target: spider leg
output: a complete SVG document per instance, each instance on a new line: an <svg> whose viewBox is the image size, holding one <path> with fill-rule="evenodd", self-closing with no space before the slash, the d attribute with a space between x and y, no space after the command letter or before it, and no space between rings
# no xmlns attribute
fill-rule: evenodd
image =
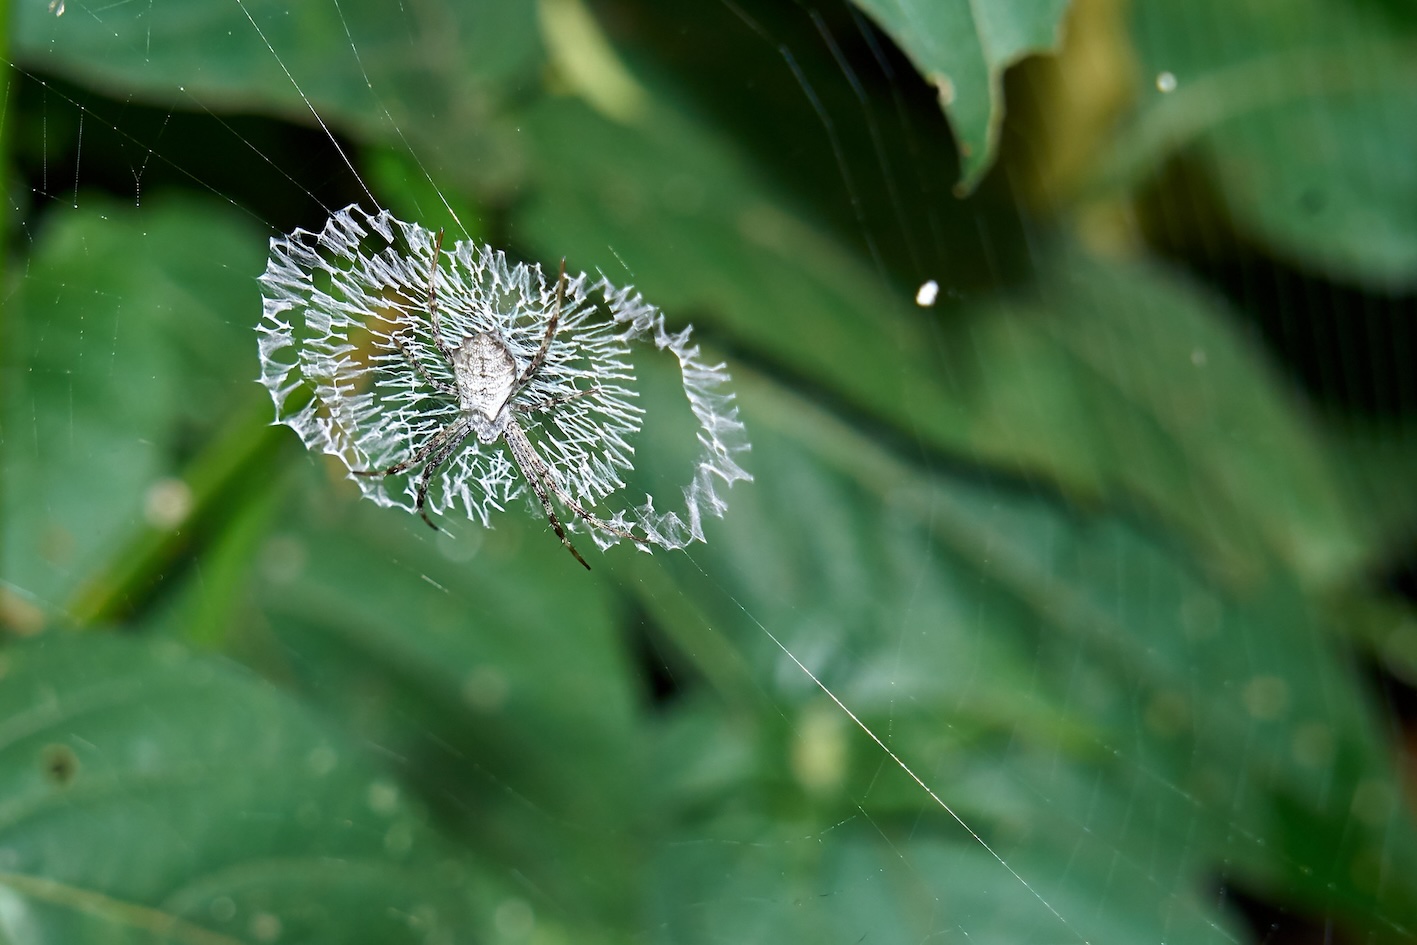
<svg viewBox="0 0 1417 945"><path fill-rule="evenodd" d="M552 478L549 468L543 467L545 474L545 482L550 491L555 494L560 501L571 509L579 518L600 529L623 538L627 538L640 544L647 545L651 544L648 538L635 535L631 531L617 527L599 518L584 508Z"/></svg>
<svg viewBox="0 0 1417 945"><path fill-rule="evenodd" d="M351 470L352 475L371 477L384 477L397 474L422 463L433 453L446 443L449 437L461 428L465 428L461 435L456 438L460 443L470 429L470 424L463 419L449 425L431 439L409 459L383 469L371 470Z"/></svg>
<svg viewBox="0 0 1417 945"><path fill-rule="evenodd" d="M433 378L422 364L397 335L391 333L389 337L392 342L425 383L445 395L454 398L458 397L456 387L443 381Z"/></svg>
<svg viewBox="0 0 1417 945"><path fill-rule="evenodd" d="M600 393L602 388L593 387L583 390L578 390L573 393L554 398L550 398L527 406L519 406L514 409L523 412L539 412L583 397Z"/></svg>
<svg viewBox="0 0 1417 945"><path fill-rule="evenodd" d="M444 428L409 459L381 470L350 470L353 475L370 477L375 476L384 477L400 473L420 464L425 464L417 486L415 510L434 531L442 531L428 516L425 509L427 495L433 475L448 459L472 431L472 421L459 420Z"/></svg>
<svg viewBox="0 0 1417 945"><path fill-rule="evenodd" d="M546 490L540 480L534 477L527 478L541 504L555 533L567 549L587 570L592 569L570 541L562 525L557 517Z"/></svg>
<svg viewBox="0 0 1417 945"><path fill-rule="evenodd" d="M585 509L557 483L551 470L539 455L521 427L514 418L509 418L504 435L512 454L540 501L557 535L572 554L589 570L589 566L571 544L554 512L548 493L553 494L584 521L609 533L644 544L649 544L648 540L602 520Z"/></svg>
<svg viewBox="0 0 1417 945"><path fill-rule="evenodd" d="M452 429L460 429L460 436L457 432L447 437L441 449L427 461L420 476L416 493L416 511L425 522L436 531L442 531L429 517L425 509L426 500L432 477L435 473L452 455L471 431L471 423L465 421L454 425Z"/></svg>
<svg viewBox="0 0 1417 945"><path fill-rule="evenodd" d="M436 276L438 271L441 251L444 235L444 231L440 229L435 238L433 259L430 268L427 298L433 337L439 351L446 361L452 364L453 358L452 350L444 340L441 332L440 315L437 305L436 286Z"/></svg>
<svg viewBox="0 0 1417 945"><path fill-rule="evenodd" d="M520 387L530 381L538 372L543 364L557 329L564 297L564 290L566 282L565 267L565 258L561 262L557 285L556 304L548 321L547 329L540 348L526 369L516 382L516 386Z"/></svg>

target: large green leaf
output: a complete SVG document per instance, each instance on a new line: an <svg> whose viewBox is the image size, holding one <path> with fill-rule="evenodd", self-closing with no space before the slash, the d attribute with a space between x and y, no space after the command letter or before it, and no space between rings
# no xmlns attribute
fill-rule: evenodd
<svg viewBox="0 0 1417 945"><path fill-rule="evenodd" d="M1240 4L1208 0L1195 4L1136 4L1134 32L1142 62L1149 75L1165 73L1164 92L1153 89L1142 99L1136 123L1122 140L1131 172L1153 170L1172 149L1191 145L1213 176L1225 213L1246 233L1279 255L1335 278L1385 289L1409 290L1417 284L1417 164L1409 158L1417 149L1417 19L1406 6L1386 10L1376 4L1338 4L1320 0L1261 0Z"/></svg>
<svg viewBox="0 0 1417 945"><path fill-rule="evenodd" d="M855 0L896 42L938 92L942 107L950 117L961 154L963 174L957 189L963 194L973 189L993 163L1004 113L1003 74L1007 67L1031 54L1055 49L1059 41L1062 18L1068 6L1067 0L993 0L981 3L974 0Z"/></svg>
<svg viewBox="0 0 1417 945"><path fill-rule="evenodd" d="M616 912L572 879L634 851L617 838L633 818L638 761L631 709L635 694L614 627L619 610L604 584L601 559L587 577L539 518L516 506L492 530L448 520L439 536L413 516L358 501L349 484L303 450L288 429L267 427L274 409L254 379L260 302L255 277L263 268L267 234L205 201L151 201L140 211L85 198L85 211L57 216L44 231L22 287L25 370L13 371L5 430L29 432L7 440L7 583L54 613L95 578L119 615L146 603L150 588L114 580L163 522L152 488L175 490L191 505L177 529L188 535L199 526L195 569L173 559L145 578L162 580L168 593L158 618L144 623L190 644L222 647L297 689L362 738L403 759L408 780L457 829L548 891L570 912L608 915ZM213 495L181 486L214 452L235 454L240 488ZM273 437L286 440L299 474L293 491L250 444ZM254 403L260 408L256 423L224 424ZM564 819L583 827L573 838L559 831ZM611 890L605 901L622 901L627 892Z"/></svg>
<svg viewBox="0 0 1417 945"><path fill-rule="evenodd" d="M653 940L667 943L880 941L906 943L956 936L991 945L1063 941L1127 942L1152 934L1176 943L1233 942L1240 936L1236 922L1218 914L1194 892L1157 905L1156 887L1139 869L1117 870L1117 850L1083 837L1074 851L1067 879L1060 883L1059 860L1044 865L1026 855L1010 859L1016 878L980 847L859 814L833 827L829 843L787 827L751 833L720 827L686 835L683 841L666 847L654 865L664 884L649 908L660 934ZM667 892L695 888L703 898L696 909ZM741 853L751 843L752 857Z"/></svg>
<svg viewBox="0 0 1417 945"><path fill-rule="evenodd" d="M1333 651L1335 639L1300 592L1282 575L1237 593L1209 581L1172 548L1114 517L1068 515L1037 494L924 473L769 383L744 383L745 415L758 434L755 483L694 559L665 558L669 583L637 582L686 653L713 652L712 634L727 634L748 681L721 688L746 712L765 690L778 705L746 729L740 715L686 720L671 736L663 769L683 772L667 789L682 802L684 841L670 852L675 867L719 876L723 899L741 903L743 891L715 864L739 843L767 849L779 877L762 908L703 913L680 901L669 907L675 928L726 931L750 920L805 935L823 918L817 909L794 913L770 905L815 896L862 896L890 903L915 884L939 911L900 915L902 941L952 929L1020 941L1042 927L1092 940L1206 941L1233 933L1193 896L1212 874L1271 895L1299 896L1391 940L1417 916L1417 832L1400 802L1400 785L1359 679ZM803 663L1004 858L1000 865L822 693L795 660ZM904 878L866 893L868 870L841 872L860 843L902 863ZM822 840L793 847L772 825L787 819L793 836ZM987 890L998 915L968 904ZM949 863L960 858L975 865L964 880ZM853 916L890 912L879 905L851 909ZM990 933L997 916L1020 924Z"/></svg>
<svg viewBox="0 0 1417 945"><path fill-rule="evenodd" d="M971 444L983 455L1054 473L1063 484L1106 494L1137 497L1179 531L1190 534L1211 558L1209 566L1243 578L1265 569L1267 555L1276 555L1298 573L1328 585L1339 584L1363 566L1366 534L1354 523L1317 432L1261 351L1236 333L1223 303L1172 272L1150 266L1101 264L1069 251L1044 261L1042 276L1033 287L980 304L951 350L969 353L950 360L974 420Z"/></svg>
<svg viewBox="0 0 1417 945"><path fill-rule="evenodd" d="M234 652L323 706L351 732L403 761L399 772L455 832L556 898L564 920L591 926L624 921L633 893L641 762L632 710L635 694L615 627L620 611L601 580L609 554L586 576L539 518L516 506L491 533L469 523L443 522L452 535L436 536L417 518L366 503L295 443L292 433L267 427L273 408L256 383L257 276L264 262L267 234L205 201L151 199L141 211L85 197L85 211L57 215L43 232L22 288L22 370L7 371L7 586L54 612L96 576L117 613L145 608L150 587L113 581L155 530L200 528L195 569L171 559L144 578L163 580L168 596L147 630ZM235 454L242 488L214 494L183 490L181 477L206 466L213 450ZM292 492L251 444L275 436L288 438L301 476ZM163 502L153 502L155 484L191 504L180 523L163 522ZM582 878L614 863L617 880L587 887ZM263 403L257 423L223 424L246 413L252 400ZM146 737L135 715L132 738Z"/></svg>
<svg viewBox="0 0 1417 945"><path fill-rule="evenodd" d="M6 905L0 913L0 932L9 941L224 943L286 942L458 942L468 927L466 869L428 832L425 816L397 780L369 764L343 735L305 712L269 685L215 660L197 658L174 644L53 633L1 653L6 679L0 694L0 881Z"/></svg>
<svg viewBox="0 0 1417 945"><path fill-rule="evenodd" d="M67 16L54 16L44 3L17 6L12 55L26 68L62 74L97 88L123 88L126 94L182 108L279 113L301 122L357 129L366 137L406 146L416 141L423 172L444 180L458 177L471 187L491 188L515 172L515 160L503 137L488 132L500 99L534 80L541 56L534 4L528 0L500 0L442 5L415 16L408 7L375 2L291 6L272 0L205 1L159 0L148 4L95 7L71 4Z"/></svg>
<svg viewBox="0 0 1417 945"><path fill-rule="evenodd" d="M80 582L119 552L132 532L147 525L179 526L190 511L189 492L175 478L192 447L255 395L251 336L260 308L253 276L262 268L266 233L239 214L201 200L156 198L141 209L86 198L82 210L55 212L41 231L12 305L17 344L6 360L24 369L10 371L5 402L4 553L8 579L44 611L58 612Z"/></svg>
<svg viewBox="0 0 1417 945"><path fill-rule="evenodd" d="M1361 550L1311 430L1259 351L1237 337L1220 302L1156 267L1100 264L1061 249L1040 252L1034 280L1021 290L940 306L938 317L911 304L912 288L892 286L753 175L711 130L664 111L637 128L608 123L573 103L551 103L530 115L525 126L544 186L520 208L518 235L548 257L566 252L574 263L630 272L643 292L679 318L701 312L708 325L837 400L929 446L1052 480L1079 497L1139 499L1157 516L1191 536L1219 567L1242 577L1264 569L1271 554L1326 583L1352 573ZM967 280L970 274L945 271L942 281ZM693 199L684 198L684 179L693 180Z"/></svg>
<svg viewBox="0 0 1417 945"><path fill-rule="evenodd" d="M278 528L265 536L243 568L248 589L231 619L259 615L255 635L233 625L226 642L342 720L349 729L403 761L405 773L454 835L528 882L547 898L544 921L610 925L625 921L637 877L637 823L648 815L637 694L616 625L621 610L604 581L612 560L635 552L621 547L602 555L586 551L596 570L587 575L537 516L515 503L490 531L468 521L444 520L439 536L415 516L362 501L348 484L303 460L309 468L283 510ZM205 596L206 575L189 593Z"/></svg>

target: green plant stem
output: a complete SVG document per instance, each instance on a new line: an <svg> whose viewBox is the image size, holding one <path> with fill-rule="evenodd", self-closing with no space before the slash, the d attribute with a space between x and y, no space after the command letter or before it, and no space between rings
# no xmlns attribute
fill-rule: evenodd
<svg viewBox="0 0 1417 945"><path fill-rule="evenodd" d="M0 195L9 196L8 158L9 150L9 137L8 132L13 70L10 64L10 5L8 0L0 0ZM15 351L8 279L7 256L10 228L10 201L4 198L0 203L0 295L5 301L0 303L0 366L4 366L5 352ZM7 436L3 417L7 416L8 392L4 384L0 382L0 456ZM0 576L5 574L5 521L0 517ZM4 463L0 461L0 497L5 496ZM14 377L17 371L5 370L3 377ZM3 623L3 601L0 601L0 623ZM3 516L4 503L0 500L0 515ZM7 592L0 586L0 597Z"/></svg>
<svg viewBox="0 0 1417 945"><path fill-rule="evenodd" d="M271 404L263 392L230 418L225 426L195 458L180 478L190 492L190 513L181 522L169 527L143 525L125 541L106 566L98 571L79 587L64 610L76 625L89 626L111 622L136 609L160 576L177 562L205 521L226 517L230 504L240 500L241 484L254 479L267 486L274 456L282 442L279 430L270 424Z"/></svg>

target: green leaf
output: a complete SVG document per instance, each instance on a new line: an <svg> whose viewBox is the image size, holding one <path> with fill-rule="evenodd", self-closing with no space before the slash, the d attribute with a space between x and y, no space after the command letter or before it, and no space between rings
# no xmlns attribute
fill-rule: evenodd
<svg viewBox="0 0 1417 945"><path fill-rule="evenodd" d="M1139 499L1170 527L1189 536L1213 568L1245 581L1266 570L1273 555L1297 573L1329 587L1340 584L1363 566L1368 537L1353 520L1318 433L1260 350L1238 335L1223 302L1174 274L1153 266L1097 263L1070 251L1042 260L1040 277L1032 287L978 304L949 350L969 353L951 361L974 423L970 443L980 455L1054 475L1064 486L1095 494Z"/></svg>
<svg viewBox="0 0 1417 945"><path fill-rule="evenodd" d="M649 812L637 690L618 630L623 610L604 579L614 561L636 553L625 547L586 555L596 569L588 575L562 547L542 517L514 502L490 529L448 516L435 534L418 517L365 502L342 476L302 455L303 475L249 564L247 593L226 638L229 646L336 718L357 737L403 760L401 773L437 813L448 834L530 884L549 900L543 921L586 923L580 930L627 921L638 875L636 826ZM198 599L206 593L206 575L188 591ZM597 874L614 881L586 882Z"/></svg>
<svg viewBox="0 0 1417 945"><path fill-rule="evenodd" d="M993 0L981 4L972 0L855 0L901 47L924 77L937 89L942 106L953 125L964 169L956 191L962 195L974 189L994 160L1004 113L1003 72L1012 64L1031 54L1056 49L1060 39L1061 22L1069 4L1066 0Z"/></svg>
<svg viewBox="0 0 1417 945"><path fill-rule="evenodd" d="M18 364L5 399L6 463L3 497L7 578L46 612L59 612L80 581L121 549L134 530L150 523L180 524L190 512L191 495L175 477L189 448L254 397L253 327L260 313L254 276L262 270L266 233L232 210L188 198L150 200L142 211L92 198L79 210L53 213L40 233L15 299Z"/></svg>
<svg viewBox="0 0 1417 945"><path fill-rule="evenodd" d="M678 325L701 311L711 330L730 335L792 373L828 387L848 403L922 435L931 442L958 442L968 418L949 407L949 379L941 376L931 327L909 300L912 294L888 285L860 259L755 176L729 142L689 116L663 106L633 128L610 123L575 101L549 101L526 114L522 126L541 186L515 209L515 235L547 260L567 255L569 267L605 271L613 281L632 281Z"/></svg>
<svg viewBox="0 0 1417 945"><path fill-rule="evenodd" d="M467 921L464 869L427 831L425 816L397 781L368 764L342 735L310 716L273 688L225 664L193 656L172 643L52 633L2 652L6 684L0 691L0 885L7 903L0 925L9 940L227 943L284 940L331 942L452 942Z"/></svg>
<svg viewBox="0 0 1417 945"><path fill-rule="evenodd" d="M1333 278L1388 291L1407 291L1417 285L1417 165L1409 158L1417 149L1417 19L1372 5L1335 4L1317 0L1271 0L1242 4L1208 1L1189 4L1142 4L1134 7L1134 33L1147 75L1168 74L1175 91L1149 90L1141 101L1134 126L1124 135L1122 165L1133 175L1153 171L1173 150L1189 147L1212 176L1224 213L1249 237L1265 244L1273 253Z"/></svg>
<svg viewBox="0 0 1417 945"><path fill-rule="evenodd" d="M119 89L148 100L216 111L257 111L282 115L298 122L356 129L364 138L417 149L423 173L444 181L461 177L471 188L496 188L515 174L516 158L502 137L488 130L497 100L533 80L542 59L534 5L530 0L494 0L454 4L418 17L399 4L365 3L291 6L271 0L201 1L117 6L56 17L44 3L17 6L13 54L26 68L58 73L98 89Z"/></svg>
<svg viewBox="0 0 1417 945"><path fill-rule="evenodd" d="M639 128L610 124L573 103L551 103L529 115L524 124L543 186L519 208L517 234L547 256L568 252L572 264L628 269L643 292L679 321L694 313L700 323L850 407L929 447L1053 481L1085 501L1132 501L1188 536L1217 568L1243 580L1267 569L1273 556L1325 583L1340 580L1361 564L1363 551L1311 428L1260 352L1238 337L1221 302L1156 266L1099 263L1065 247L1039 247L1035 279L1013 292L983 295L927 312L912 303L913 287L892 286L753 175L710 129L664 110ZM939 277L946 285L969 274L946 270Z"/></svg>
<svg viewBox="0 0 1417 945"><path fill-rule="evenodd" d="M22 288L24 342L5 429L32 431L7 441L7 583L55 609L91 576L122 569L149 523L148 493L214 448L272 436L286 437L299 477L294 490L269 465L274 454L247 451L237 478L247 487L218 497L235 507L191 509L182 531L203 520L193 569L176 560L156 573L169 595L142 627L191 643L222 647L294 687L358 737L406 760L399 774L445 818L445 827L553 895L570 916L622 922L634 890L635 838L627 829L642 812L633 683L616 630L620 609L602 581L584 574L538 515L516 505L494 531L447 520L438 536L415 517L360 501L347 482L300 449L289 431L267 427L274 408L253 380L260 304L255 278L263 266L268 234L203 201L150 199L141 212L86 197L84 212L57 214L43 232ZM581 878L613 863L625 883L588 889ZM259 423L224 424L243 417L251 397L263 403ZM63 536L63 557L43 557L56 536Z"/></svg>
<svg viewBox="0 0 1417 945"><path fill-rule="evenodd" d="M921 471L774 384L740 380L745 418L757 432L754 484L692 562L665 557L669 586L642 583L652 610L666 597L693 600L699 615L673 631L684 654L697 653L706 627L727 634L753 684L723 689L726 696L766 689L776 708L741 721L753 703L737 700L719 723L693 717L668 740L660 769L685 772L668 790L683 800L675 868L713 871L714 848L748 843L777 860L750 905L730 877L715 888L742 909L701 911L667 893L676 926L707 937L755 920L785 929L809 929L832 904L797 913L780 904L825 896L883 899L872 914L899 912L905 941L958 927L972 938L991 929L991 916L1013 916L1025 929L1050 919L1040 894L1080 939L1210 941L1233 930L1189 893L1214 874L1273 895L1299 895L1383 937L1417 919L1417 831L1400 801L1400 782L1358 676L1330 650L1335 636L1315 619L1316 609L1282 573L1238 591L1215 584L1173 547L1113 515L1077 516L1034 493ZM986 856L954 819L825 696L798 659L1002 856L1008 868ZM875 867L840 873L844 848L878 839L882 856L900 859L910 878L874 886ZM895 897L915 884L939 910L912 915ZM948 864L958 856L978 867L966 882ZM998 904L993 913L968 904L987 890ZM714 769L683 766L699 751ZM725 784L705 776L716 768L730 773Z"/></svg>
<svg viewBox="0 0 1417 945"><path fill-rule="evenodd" d="M663 850L654 867L663 884L650 905L651 915L664 933L661 941L680 943L854 941L914 942L958 936L989 945L1067 940L1124 942L1149 934L1173 943L1230 942L1244 939L1237 921L1220 914L1198 894L1183 891L1157 911L1155 886L1140 869L1117 869L1116 851L1082 837L1063 877L1062 860L1042 861L1025 853L1009 854L1013 875L980 846L951 840L929 829L915 829L857 814L820 837L763 823L758 833L723 827L689 834ZM677 890L697 889L696 899L686 903ZM754 855L744 858L740 848L750 843Z"/></svg>

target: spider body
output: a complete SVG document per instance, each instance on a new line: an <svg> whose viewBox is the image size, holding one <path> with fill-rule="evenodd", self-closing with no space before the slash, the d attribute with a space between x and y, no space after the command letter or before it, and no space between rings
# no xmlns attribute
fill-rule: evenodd
<svg viewBox="0 0 1417 945"><path fill-rule="evenodd" d="M670 332L664 314L633 289L582 274L567 280L564 262L558 278L475 241L458 242L444 259L443 233L396 219L387 209L372 213L352 205L332 214L321 231L298 230L270 241L270 256L261 283L262 317L257 327L261 380L274 402L277 422L290 427L310 449L339 460L367 500L420 515L432 528L440 513L462 512L485 527L518 500L537 506L570 554L583 564L561 524L585 530L603 550L628 536L641 548L679 549L705 539L702 524L725 510L724 488L751 477L737 462L749 447L724 365L706 360L686 329ZM672 405L697 420L693 438L680 438L695 454L688 483L667 503L645 493L643 504L630 504L643 475L630 484L645 416L662 411L658 398L642 406L636 373L636 345L647 362L673 356L686 400ZM665 421L658 430L673 435L673 424Z"/></svg>
<svg viewBox="0 0 1417 945"><path fill-rule="evenodd" d="M453 352L452 363L459 402L480 442L489 445L501 437L511 417L509 402L518 389L518 371L515 359L503 341L493 333L480 332L468 338Z"/></svg>
<svg viewBox="0 0 1417 945"><path fill-rule="evenodd" d="M427 299L434 345L454 377L453 385L432 376L395 331L388 338L427 386L458 402L461 416L431 438L408 459L384 469L351 471L358 476L389 476L421 465L423 469L417 484L415 510L431 528L439 530L425 510L428 491L435 471L454 456L469 436L475 434L480 443L488 445L504 441L564 546L589 571L590 566L570 542L549 498L554 495L585 522L606 532L647 545L649 540L599 518L584 508L558 483L555 474L538 453L517 419L517 415L550 409L569 400L597 393L597 388L583 389L565 397L528 404L515 402L515 396L537 376L546 359L559 322L566 281L564 259L558 277L555 308L549 314L546 332L535 356L522 370L504 340L494 332L478 332L465 338L454 348L443 337L435 287L444 233L438 231L428 283Z"/></svg>

